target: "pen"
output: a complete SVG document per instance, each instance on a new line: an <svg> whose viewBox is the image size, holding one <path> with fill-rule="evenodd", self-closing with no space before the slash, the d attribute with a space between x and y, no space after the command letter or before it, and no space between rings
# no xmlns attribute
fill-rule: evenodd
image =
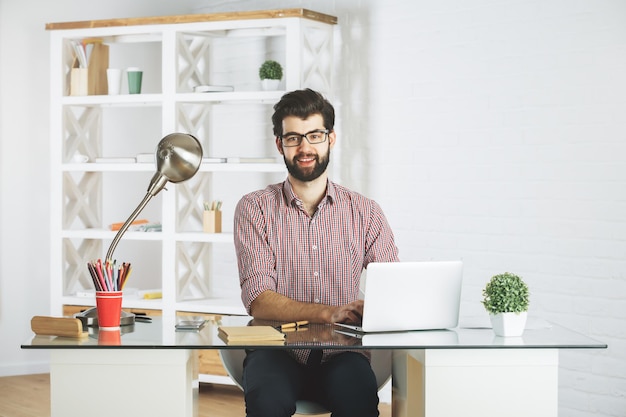
<svg viewBox="0 0 626 417"><path fill-rule="evenodd" d="M132 267L130 262L128 263L126 263L126 267L124 273L124 277L121 285L121 289L122 291L132 271Z"/></svg>
<svg viewBox="0 0 626 417"><path fill-rule="evenodd" d="M302 327L308 325L309 321L303 320L305 321L299 321L287 323L277 326L275 326L275 328L282 331L283 330L289 329Z"/></svg>

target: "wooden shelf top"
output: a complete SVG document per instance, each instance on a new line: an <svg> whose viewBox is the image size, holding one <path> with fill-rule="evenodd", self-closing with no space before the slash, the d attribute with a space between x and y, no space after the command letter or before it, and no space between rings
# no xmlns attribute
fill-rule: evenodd
<svg viewBox="0 0 626 417"><path fill-rule="evenodd" d="M275 18L296 17L305 18L331 24L337 24L337 17L305 9L280 9L276 10L245 11L237 12L229 12L205 14L196 14L127 18L81 21L49 23L46 24L46 30L80 29L91 28L146 25L169 24L237 20L264 19Z"/></svg>

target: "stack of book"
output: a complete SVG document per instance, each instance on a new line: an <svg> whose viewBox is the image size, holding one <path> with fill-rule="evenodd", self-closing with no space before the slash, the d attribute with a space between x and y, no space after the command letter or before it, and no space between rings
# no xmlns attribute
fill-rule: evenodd
<svg viewBox="0 0 626 417"><path fill-rule="evenodd" d="M282 345L285 341L285 334L270 326L234 326L228 327L220 326L218 329L218 335L226 344L245 345Z"/></svg>

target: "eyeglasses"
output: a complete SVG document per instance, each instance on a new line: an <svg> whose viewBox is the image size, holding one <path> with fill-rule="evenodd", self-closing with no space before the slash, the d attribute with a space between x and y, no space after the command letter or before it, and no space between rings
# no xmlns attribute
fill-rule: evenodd
<svg viewBox="0 0 626 417"><path fill-rule="evenodd" d="M325 142L329 134L329 130L316 129L305 134L292 133L288 133L280 136L281 142L284 147L292 147L299 146L304 138L311 144L317 144Z"/></svg>

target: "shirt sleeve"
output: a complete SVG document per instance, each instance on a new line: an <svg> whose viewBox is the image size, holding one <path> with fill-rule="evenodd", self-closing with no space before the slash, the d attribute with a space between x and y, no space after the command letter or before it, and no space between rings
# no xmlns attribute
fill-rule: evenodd
<svg viewBox="0 0 626 417"><path fill-rule="evenodd" d="M250 315L250 305L258 295L267 290L277 291L275 257L268 243L267 234L267 225L260 206L249 196L244 196L236 206L234 218L234 240L237 257L242 301L246 310Z"/></svg>
<svg viewBox="0 0 626 417"><path fill-rule="evenodd" d="M367 232L365 253L363 266L366 267L371 262L399 262L398 248L395 243L393 232L380 206L374 201L372 201L370 216L369 227Z"/></svg>

